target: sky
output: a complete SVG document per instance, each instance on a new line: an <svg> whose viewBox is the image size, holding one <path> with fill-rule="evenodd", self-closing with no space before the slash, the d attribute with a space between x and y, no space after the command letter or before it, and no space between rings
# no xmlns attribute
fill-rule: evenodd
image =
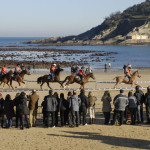
<svg viewBox="0 0 150 150"><path fill-rule="evenodd" d="M101 24L107 16L114 12L119 11L123 11L127 8L134 5L146 1L144 0L0 0L0 37L49 37L60 36L77 35L91 29L96 26Z"/></svg>

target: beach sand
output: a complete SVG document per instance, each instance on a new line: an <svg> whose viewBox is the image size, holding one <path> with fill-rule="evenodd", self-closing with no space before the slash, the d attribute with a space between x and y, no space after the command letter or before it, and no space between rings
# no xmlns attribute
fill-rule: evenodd
<svg viewBox="0 0 150 150"><path fill-rule="evenodd" d="M107 150L112 149L116 150L116 149L120 150L135 149L150 149L150 125L145 124L132 126L132 125L113 126L109 125L103 125L104 119L102 113L102 105L101 98L104 92L105 91L93 91L93 94L97 97L96 108L96 121L94 125L81 126L74 128L65 127L47 128L42 127L42 120L38 120L38 126L28 129L22 130L14 128L8 129L0 129L0 136L1 134L0 142L1 144L0 149L4 149L6 150L13 149L22 150L26 149L31 150L55 150L53 149L62 150L89 150L93 149L100 150L98 149ZM114 82L113 78L118 75L123 75L123 73L118 73L95 73L96 81L104 82ZM100 83L88 82L85 87L86 89L105 88L113 88L115 83ZM38 89L41 87L35 82L26 82L24 89ZM141 72L141 78L137 78L137 81L149 81L149 75L150 73L146 72ZM25 75L25 80L36 81L37 78L43 74L33 74L29 76ZM48 94L48 92L36 92L40 95L39 106L43 100L44 96ZM60 87L59 83L52 83L51 86L54 89L59 89ZM120 91L109 91L113 99ZM64 73L60 75L62 81L69 74ZM79 84L70 85L70 88L79 88ZM121 84L119 87L125 88L126 87L130 87L130 85ZM143 84L139 84L143 87L149 86L148 82ZM43 87L43 89L48 89L46 83ZM10 93L13 99L16 93ZM67 92L69 91L64 91L65 97L67 97ZM13 82L14 87L18 85L14 82ZM7 93L3 92L4 98ZM58 91L59 95L62 91ZM88 95L88 91L86 91L86 95ZM125 90L125 94L129 93ZM94 81L91 78L90 81ZM143 92L147 92L144 89ZM27 94L31 94L28 91ZM7 85L5 88L8 89ZM40 117L42 115L37 115Z"/></svg>

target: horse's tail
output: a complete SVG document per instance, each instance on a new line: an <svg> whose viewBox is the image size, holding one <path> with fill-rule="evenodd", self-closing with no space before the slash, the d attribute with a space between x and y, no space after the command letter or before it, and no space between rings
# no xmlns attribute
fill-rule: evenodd
<svg viewBox="0 0 150 150"><path fill-rule="evenodd" d="M39 77L37 80L37 82L39 85L42 81L43 77Z"/></svg>

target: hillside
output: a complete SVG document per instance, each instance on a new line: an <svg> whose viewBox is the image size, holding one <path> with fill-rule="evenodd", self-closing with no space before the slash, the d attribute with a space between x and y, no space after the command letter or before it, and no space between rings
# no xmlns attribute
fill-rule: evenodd
<svg viewBox="0 0 150 150"><path fill-rule="evenodd" d="M150 1L146 0L146 1L142 3L131 7L122 12L123 13L119 12L112 13L109 17L105 18L104 22L102 24L95 27L83 33L76 36L57 37L39 40L35 40L27 42L33 44L38 43L46 45L90 45L111 44L150 44Z"/></svg>

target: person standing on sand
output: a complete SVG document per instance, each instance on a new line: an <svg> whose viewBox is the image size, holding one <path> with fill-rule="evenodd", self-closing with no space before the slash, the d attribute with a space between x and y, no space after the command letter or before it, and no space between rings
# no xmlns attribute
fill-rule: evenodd
<svg viewBox="0 0 150 150"><path fill-rule="evenodd" d="M13 106L13 102L10 95L8 94L7 93L4 103L4 113L6 116L6 128L11 128L12 126L12 119L15 115Z"/></svg>
<svg viewBox="0 0 150 150"><path fill-rule="evenodd" d="M134 125L135 125L136 121L136 117L137 107L137 100L135 96L134 97L132 92L130 92L128 93L129 105L128 104L131 115L131 124Z"/></svg>
<svg viewBox="0 0 150 150"><path fill-rule="evenodd" d="M137 117L138 123L140 123L144 121L143 114L143 110L144 96L144 92L143 94L142 89L141 91L139 86L136 86L135 88L136 90L134 94L135 98L136 96L137 102Z"/></svg>
<svg viewBox="0 0 150 150"><path fill-rule="evenodd" d="M127 106L128 102L128 97L125 95L123 90L121 88L120 92L121 93L117 95L114 99L114 113L113 118L112 125L114 125L116 121L118 115L120 115L119 118L120 123L119 121L120 127L123 123L123 122L125 107Z"/></svg>
<svg viewBox="0 0 150 150"><path fill-rule="evenodd" d="M16 98L14 101L14 103L16 107L16 111L17 115L20 120L20 129L22 129L23 131L24 127L24 118L26 122L26 128L29 128L28 118L27 115L29 115L29 111L27 105L27 99L25 95L27 95L23 92L21 92L21 94L17 97ZM17 127L18 127L17 123L16 126Z"/></svg>
<svg viewBox="0 0 150 150"><path fill-rule="evenodd" d="M145 101L146 109L147 123L150 124L150 86L148 86L147 89L147 93L145 95Z"/></svg>
<svg viewBox="0 0 150 150"><path fill-rule="evenodd" d="M71 127L75 127L75 124L78 128L79 124L79 108L81 103L81 99L76 95L76 91L73 91L73 97L72 95L69 99L69 108L71 109L72 119L72 123Z"/></svg>
<svg viewBox="0 0 150 150"><path fill-rule="evenodd" d="M44 100L45 98L44 102L45 101L44 105L45 104L46 111L45 109L47 116L46 114L47 118L47 126L49 129L50 125L50 116L51 114L52 122L52 128L56 127L55 126L55 112L57 108L57 104L58 105L56 97L53 95L53 91L51 90L49 90L49 95L47 96L45 96Z"/></svg>
<svg viewBox="0 0 150 150"><path fill-rule="evenodd" d="M33 127L31 126L36 127L36 123L37 113L38 106L39 94L38 96L35 89L33 90L32 91L32 95L29 96L29 100L30 98L29 103L29 121L30 127Z"/></svg>
<svg viewBox="0 0 150 150"><path fill-rule="evenodd" d="M0 95L0 116L1 120L0 118L1 122L1 126L3 129L4 125L4 100L1 92Z"/></svg>
<svg viewBox="0 0 150 150"><path fill-rule="evenodd" d="M109 103L113 100L112 99L110 95L109 91L105 91L103 96L102 97L101 102L102 100L103 104L102 110L104 115L105 121L105 123L103 124L108 125L109 124L110 118L110 113L112 109L111 108L111 104Z"/></svg>
<svg viewBox="0 0 150 150"><path fill-rule="evenodd" d="M97 98L94 96L93 95L91 91L88 93L88 100L89 106L90 120L90 124L93 124L94 123L95 115L95 101L97 101Z"/></svg>
<svg viewBox="0 0 150 150"><path fill-rule="evenodd" d="M81 123L82 118L81 120L82 116L83 118L83 125L87 125L86 116L88 105L88 99L86 95L85 97L85 90L83 89L81 89L80 94L78 97L81 99L81 105L79 111L80 121L80 125Z"/></svg>
<svg viewBox="0 0 150 150"><path fill-rule="evenodd" d="M60 100L59 96L57 92L55 92L54 95L56 97L57 101L57 105L55 113L55 125L57 128L58 124L58 114L60 111Z"/></svg>

